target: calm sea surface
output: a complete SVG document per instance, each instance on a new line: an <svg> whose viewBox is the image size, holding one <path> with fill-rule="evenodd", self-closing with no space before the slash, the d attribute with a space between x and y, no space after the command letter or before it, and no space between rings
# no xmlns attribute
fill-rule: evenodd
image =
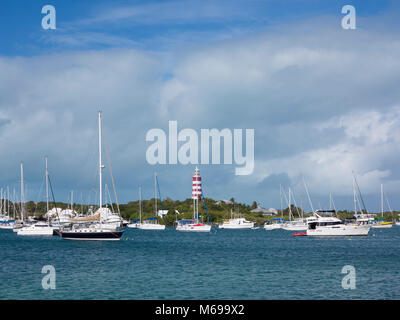
<svg viewBox="0 0 400 320"><path fill-rule="evenodd" d="M329 238L293 237L289 231L277 230L272 231L258 230L221 230L213 229L211 233L180 233L171 228L164 231L148 231L127 229L120 242L88 242L63 240L57 237L21 237L9 230L0 230L0 299L400 299L400 226L394 226L388 230L371 229L369 236L362 238L353 237ZM44 276L41 272L44 265L53 265L56 271L56 290L43 290L41 283ZM347 264L356 268L356 290L346 290L342 289L342 269Z"/></svg>

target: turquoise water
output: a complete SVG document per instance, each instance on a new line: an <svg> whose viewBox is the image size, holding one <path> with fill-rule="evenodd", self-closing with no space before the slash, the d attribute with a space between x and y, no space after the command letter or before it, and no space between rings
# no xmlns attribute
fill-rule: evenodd
<svg viewBox="0 0 400 320"><path fill-rule="evenodd" d="M163 231L148 231L128 229L120 242L87 242L63 240L57 237L47 238L21 237L10 231L0 229L0 299L400 299L400 226L385 230L372 230L366 238L325 238L293 237L290 232L282 230L268 231L262 230L221 230L213 229L211 233L178 233L173 228ZM56 272L56 290L43 290L41 284L43 276L41 272L44 265L54 265ZM344 276L341 272L344 265L353 265L356 270L356 290L344 290L341 285Z"/></svg>

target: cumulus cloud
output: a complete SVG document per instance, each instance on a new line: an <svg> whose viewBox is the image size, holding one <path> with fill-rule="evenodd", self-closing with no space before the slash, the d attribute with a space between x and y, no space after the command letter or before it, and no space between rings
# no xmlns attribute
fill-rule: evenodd
<svg viewBox="0 0 400 320"><path fill-rule="evenodd" d="M269 207L279 205L279 190L271 194L271 184L282 178L284 184L299 185L299 177L303 174L313 193L322 197L332 192L341 198L351 193L351 170L356 171L362 191L369 195L375 193L379 183L384 182L389 192L397 192L400 176L397 164L396 146L400 137L399 118L400 93L397 89L400 73L400 43L395 40L394 30L379 33L369 30L347 32L317 20L291 26L272 29L256 35L181 48L166 55L128 49L68 52L23 58L0 58L0 142L11 153L7 160L1 158L3 181L15 181L19 159L34 163L31 180L39 179L43 155L53 156L60 183L66 189L73 188L77 181L88 181L94 173L85 169L86 163L96 162L96 158L87 156L90 146L96 153L96 110L104 110L105 129L113 160L113 168L124 199L128 200L137 195L135 187L147 182L150 190L152 170L161 170L160 178L172 199L190 197L190 179L193 168L181 166L152 167L145 162L147 131L152 128L168 129L168 120L178 120L178 128L231 128L255 129L255 172L249 177L234 177L234 166L201 166L207 188L207 196L224 199L232 196L241 201L257 201Z"/></svg>

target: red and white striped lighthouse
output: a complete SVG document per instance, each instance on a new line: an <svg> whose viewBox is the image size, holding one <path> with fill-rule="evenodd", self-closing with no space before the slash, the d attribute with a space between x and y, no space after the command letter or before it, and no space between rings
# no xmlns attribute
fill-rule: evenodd
<svg viewBox="0 0 400 320"><path fill-rule="evenodd" d="M196 167L193 177L192 184L192 199L201 199L202 193L202 186L200 172L198 168Z"/></svg>

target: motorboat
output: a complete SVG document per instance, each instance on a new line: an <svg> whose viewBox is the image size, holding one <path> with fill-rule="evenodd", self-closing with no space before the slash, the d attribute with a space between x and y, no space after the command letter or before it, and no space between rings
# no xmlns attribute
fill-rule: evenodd
<svg viewBox="0 0 400 320"><path fill-rule="evenodd" d="M369 224L364 225L352 224L346 224L338 218L333 216L325 217L321 216L320 214L328 212L331 214L332 210L318 210L314 212L316 219L308 222L307 236L367 236L371 227Z"/></svg>
<svg viewBox="0 0 400 320"><path fill-rule="evenodd" d="M266 222L265 221L264 228L266 230L274 230L281 229L281 228L283 224L283 220L282 218L279 218L275 219L271 219Z"/></svg>
<svg viewBox="0 0 400 320"><path fill-rule="evenodd" d="M242 218L234 218L227 220L223 221L223 223L218 225L218 228L221 229L250 229L254 227L254 222L248 221L246 219Z"/></svg>

